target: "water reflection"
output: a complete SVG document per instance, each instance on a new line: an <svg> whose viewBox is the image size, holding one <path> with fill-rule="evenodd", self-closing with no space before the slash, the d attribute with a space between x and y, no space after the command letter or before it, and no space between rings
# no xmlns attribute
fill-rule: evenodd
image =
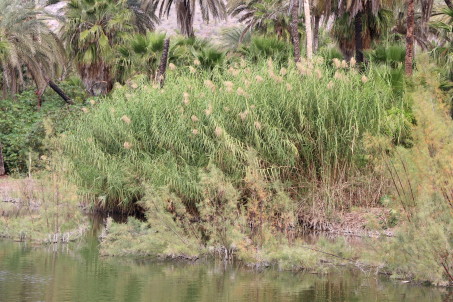
<svg viewBox="0 0 453 302"><path fill-rule="evenodd" d="M452 294L443 289L405 285L371 275L335 268L328 275L316 275L305 273L278 272L274 270L252 271L245 268L217 263L157 263L141 260L103 258L98 256L96 239L92 237L85 242L70 246L40 248L7 241L0 241L0 301L12 302L17 301L85 301L129 301L262 301L395 301L409 301L432 302L451 301Z"/></svg>

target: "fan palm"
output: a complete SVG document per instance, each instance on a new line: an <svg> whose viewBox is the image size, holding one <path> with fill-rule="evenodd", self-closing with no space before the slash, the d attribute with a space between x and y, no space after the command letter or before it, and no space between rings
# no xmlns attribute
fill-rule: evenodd
<svg viewBox="0 0 453 302"><path fill-rule="evenodd" d="M356 60L359 63L363 62L363 50L370 47L372 41L377 39L384 33L385 33L393 21L393 12L390 10L399 0L358 0L356 1L349 0L345 1L336 1L335 5L337 17L332 32L334 38L338 40L339 45L346 58L350 58L355 50Z"/></svg>
<svg viewBox="0 0 453 302"><path fill-rule="evenodd" d="M63 47L59 40L53 32L51 32L44 21L51 17L34 7L34 1L18 1L0 0L0 62L2 69L2 76L3 96L7 97L8 93L15 94L19 92L20 88L24 86L28 74L36 84L39 94L47 84L46 77L51 77L57 74L64 64L65 59Z"/></svg>
<svg viewBox="0 0 453 302"><path fill-rule="evenodd" d="M177 16L178 25L182 34L188 37L193 37L194 35L193 25L196 6L196 0L162 0L160 3L160 17L166 15L167 19L173 6L175 7ZM202 17L204 21L209 22L211 17L215 19L221 19L226 18L226 8L225 4L223 0L199 0L198 3L201 11Z"/></svg>
<svg viewBox="0 0 453 302"><path fill-rule="evenodd" d="M150 32L145 33L147 34L134 34L127 38L127 43L119 47L118 48L118 56L116 57L115 72L117 81L123 82L132 75L133 72L137 70L146 72L150 79L154 79L158 67L159 59L164 48L165 34L161 34Z"/></svg>
<svg viewBox="0 0 453 302"><path fill-rule="evenodd" d="M115 60L115 47L124 43L129 34L153 29L157 20L154 14L155 5L147 1L129 0L70 0L65 9L66 22L63 28L63 37L67 44L71 55L74 59L86 89L93 94L104 94L111 89L114 77L112 65Z"/></svg>

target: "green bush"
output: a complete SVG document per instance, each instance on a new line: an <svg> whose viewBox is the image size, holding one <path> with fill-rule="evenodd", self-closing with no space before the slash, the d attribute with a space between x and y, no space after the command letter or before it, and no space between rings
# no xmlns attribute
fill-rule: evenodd
<svg viewBox="0 0 453 302"><path fill-rule="evenodd" d="M0 142L3 146L3 152L6 168L8 173L24 173L28 171L30 158L34 166L37 157L47 153L46 147L44 146L43 141L46 136L45 121L46 119L50 121L53 133L60 133L65 129L69 117L75 113L80 111L80 105L84 96L83 92L77 79L70 78L65 82L59 84L62 89L78 104L70 107L54 92L48 87L43 97L43 102L42 106L38 111L37 104L37 98L33 90L27 90L16 96L16 100L0 100Z"/></svg>
<svg viewBox="0 0 453 302"><path fill-rule="evenodd" d="M287 62L292 53L291 45L282 40L272 36L257 36L251 38L251 42L248 44L240 47L239 52L245 55L245 57L253 62L257 62L270 57L278 64L282 64Z"/></svg>

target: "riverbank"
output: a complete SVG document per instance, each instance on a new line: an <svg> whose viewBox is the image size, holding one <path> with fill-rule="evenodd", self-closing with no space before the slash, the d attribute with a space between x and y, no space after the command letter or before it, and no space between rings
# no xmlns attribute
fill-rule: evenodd
<svg viewBox="0 0 453 302"><path fill-rule="evenodd" d="M42 244L57 243L61 242L66 243L80 239L84 235L88 228L88 218L82 213L82 209L74 190L71 186L57 176L48 174L41 178L13 179L9 177L4 177L0 179L0 237L7 238L17 241L31 241L38 244Z"/></svg>
<svg viewBox="0 0 453 302"><path fill-rule="evenodd" d="M150 228L149 222L143 222L131 217L125 222L119 223L110 218L101 223L100 229L96 233L100 241L100 255L109 257L148 259L197 262L203 262L207 259L227 261L241 264L254 269L274 268L283 271L302 271L319 274L324 274L333 267L349 267L375 274L383 274L408 283L412 279L407 275L399 275L389 269L385 254L390 251L394 239L389 236L388 230L384 232L369 228L376 225L369 223L371 215L364 209L357 209L344 216L345 220L338 225L350 225L348 230L316 232L308 230L295 232L292 238L280 238L269 240L259 249L249 249L245 250L241 247L230 249L201 246L187 238L165 238L159 236L155 226ZM0 203L2 232L0 236L15 240L40 244L68 243L72 241L80 242L88 233L91 219L83 214L80 205L62 211L60 202L59 211L55 209L49 210L49 202L40 200L29 205L39 205L31 209L23 199L15 203L5 202ZM3 191L8 187L11 196L23 196L23 188L33 188L35 197L41 180L3 179L0 183ZM59 229L64 231L56 232L44 222L57 213L61 219L69 219ZM378 218L387 211L383 208L372 210L376 215L371 221ZM419 280L412 280L415 284L424 283ZM449 283L438 283L439 286L445 286ZM355 217L355 223L351 223L351 217ZM360 226L354 230L351 226ZM369 222L363 224L363 219ZM169 233L163 233L164 237Z"/></svg>

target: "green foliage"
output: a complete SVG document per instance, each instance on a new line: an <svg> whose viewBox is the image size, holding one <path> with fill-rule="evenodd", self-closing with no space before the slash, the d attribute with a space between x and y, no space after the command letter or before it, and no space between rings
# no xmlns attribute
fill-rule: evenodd
<svg viewBox="0 0 453 302"><path fill-rule="evenodd" d="M248 45L251 41L251 32L247 31L244 35L244 29L241 27L232 27L230 28L224 28L220 33L219 42L219 46L223 49L231 50L235 50L239 48L241 44Z"/></svg>
<svg viewBox="0 0 453 302"><path fill-rule="evenodd" d="M67 107L63 100L54 92L48 88L43 96L43 103L40 110L37 109L37 102L35 93L31 90L27 90L16 96L16 100L4 100L0 101L0 142L3 146L3 152L6 168L9 173L24 173L28 172L30 168L41 167L37 159L42 155L48 155L48 151L42 142L46 137L45 122L52 124L52 135L63 132L70 118L77 114L81 108L77 105L71 107ZM77 80L70 80L66 82L59 83L60 87L67 93L72 96L79 105L85 95L80 94L81 88ZM32 162L32 167L28 167L30 159Z"/></svg>
<svg viewBox="0 0 453 302"><path fill-rule="evenodd" d="M290 45L284 41L272 36L258 36L256 37L252 37L251 41L249 45L245 45L238 51L243 54L244 54L247 59L254 62L258 62L271 57L276 63L280 64L288 62L292 50Z"/></svg>
<svg viewBox="0 0 453 302"><path fill-rule="evenodd" d="M215 67L220 68L223 66L224 58L225 55L224 52L218 50L212 47L208 47L198 50L198 51L194 49L193 52L194 55L200 64L200 66L206 70L211 70L215 68Z"/></svg>
<svg viewBox="0 0 453 302"><path fill-rule="evenodd" d="M432 53L434 57L437 61L440 66L442 66L441 71L446 79L446 83L442 83L446 90L451 90L453 86L452 82L453 82L453 16L453 9L446 8L437 14L439 19L431 24L432 29L435 31L437 36L439 37L440 43L433 48ZM452 107L453 109L453 102Z"/></svg>
<svg viewBox="0 0 453 302"><path fill-rule="evenodd" d="M0 63L2 67L2 85L4 94L10 92L13 97L17 93L23 89L27 81L31 77L38 90L42 90L47 84L46 78L50 78L59 74L63 68L65 61L65 52L62 44L58 38L50 29L47 25L45 21L53 18L44 12L35 8L35 2L30 0L22 1L14 1L2 0L0 3L1 16L0 21Z"/></svg>
<svg viewBox="0 0 453 302"><path fill-rule="evenodd" d="M332 66L333 65L333 61L334 59L343 60L344 56L343 55L339 49L335 47L328 47L320 49L319 54L321 56L328 62L332 62Z"/></svg>
<svg viewBox="0 0 453 302"><path fill-rule="evenodd" d="M165 37L165 34L161 34L149 32L145 34L133 34L127 37L125 43L117 48L116 63L114 66L116 75L116 80L123 83L132 76L134 72L136 73L141 72L147 74L150 79L154 79L160 60L163 49Z"/></svg>
<svg viewBox="0 0 453 302"><path fill-rule="evenodd" d="M67 21L63 31L64 35L64 39L68 42L68 46L71 53L75 58L77 63L91 64L101 60L107 61L112 54L112 47L123 41L124 43L125 34L140 30L142 26L147 29L152 29L154 24L152 19L134 19L134 11L125 0L103 0L99 1L87 0L72 0L67 3L66 14Z"/></svg>
<svg viewBox="0 0 453 302"><path fill-rule="evenodd" d="M266 252L265 257L266 261L277 265L280 270L299 270L303 269L316 271L320 271L319 261L320 259L319 254L314 251L301 247L291 246L279 246L274 249Z"/></svg>
<svg viewBox="0 0 453 302"><path fill-rule="evenodd" d="M258 32L265 33L283 31L288 28L288 14L290 6L290 1L274 0L257 0L249 1L235 0L228 3L230 14L235 17L238 17L239 21L244 23L245 27L243 30L242 35L246 35L246 32L254 30Z"/></svg>
<svg viewBox="0 0 453 302"><path fill-rule="evenodd" d="M139 32L143 33L154 28L154 23L157 21L152 11L143 10L135 1L117 0L102 0L98 1L88 0L70 0L65 7L65 15L66 21L63 28L63 39L66 43L69 53L77 67L86 89L93 94L100 94L110 90L114 76L112 70L116 61L116 48L128 42L129 34ZM129 69L124 67L120 71L125 72ZM97 91L99 84L102 88L99 93ZM120 51L123 56L126 54Z"/></svg>
<svg viewBox="0 0 453 302"><path fill-rule="evenodd" d="M401 67L405 60L405 55L406 53L405 46L396 44L397 45L388 45L390 46L380 45L372 50L367 52L368 58L371 62L381 63L388 64L394 68Z"/></svg>
<svg viewBox="0 0 453 302"><path fill-rule="evenodd" d="M448 280L447 269L450 274L453 269L452 263L453 237L451 233L453 226L453 220L452 209L441 195L435 194L429 196L422 196L428 199L417 199L418 205L417 214L412 217L412 221L398 233L396 239L392 241L385 251L388 268L392 271L395 277L411 278L420 282L429 281L435 284L442 285L448 284Z"/></svg>
<svg viewBox="0 0 453 302"><path fill-rule="evenodd" d="M404 223L397 233L396 238L383 245L378 254L395 278L407 278L422 282L428 281L438 285L448 285L453 271L453 215L452 192L453 182L452 165L453 143L452 136L453 124L451 118L446 114L441 95L437 101L431 97L437 93L439 81L429 64L425 64L426 68L424 72L419 72L415 77L415 90L409 94L414 100L413 108L417 123L413 130L413 148L409 149L399 147L394 150L393 157L387 159L387 166L389 177L394 185L394 190L387 203L400 212L400 218Z"/></svg>
<svg viewBox="0 0 453 302"><path fill-rule="evenodd" d="M207 70L212 70L215 68L222 68L225 58L225 54L223 51L219 50L206 40L195 38L174 37L172 41L169 53L169 61L177 66L184 67L195 65Z"/></svg>
<svg viewBox="0 0 453 302"><path fill-rule="evenodd" d="M238 209L237 204L240 197L239 193L225 177L221 171L211 165L206 168L200 175L200 181L203 192L203 200L197 204L200 214L200 218L203 222L204 234L208 239L208 245L225 247L230 250L232 246L236 246L243 238L240 232L238 220L240 215Z"/></svg>
<svg viewBox="0 0 453 302"><path fill-rule="evenodd" d="M157 191L150 188L149 193L142 201L141 204L147 210L147 222L143 222L129 216L127 224L122 224L114 223L109 217L107 224L102 240L101 247L101 254L113 256L125 256L129 255L140 256L149 256L165 258L183 257L190 259L196 258L203 252L203 248L197 242L195 237L188 236L184 229L188 224L187 220L184 221L184 226L179 219L187 219L187 213L178 198L164 189ZM173 216L168 209L170 208L178 214Z"/></svg>

